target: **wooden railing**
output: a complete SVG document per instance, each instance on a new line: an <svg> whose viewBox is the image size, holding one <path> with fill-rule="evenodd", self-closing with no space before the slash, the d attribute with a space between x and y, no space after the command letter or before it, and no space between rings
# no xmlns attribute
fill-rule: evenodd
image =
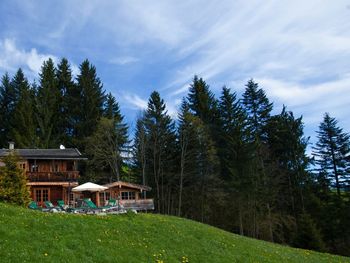
<svg viewBox="0 0 350 263"><path fill-rule="evenodd" d="M145 210L154 210L154 200L152 199L140 199L136 200L121 200L119 201L121 205L123 205L125 209Z"/></svg>
<svg viewBox="0 0 350 263"><path fill-rule="evenodd" d="M30 182L53 182L72 181L76 181L79 177L79 171L68 171L64 172L28 172L26 173L27 177Z"/></svg>

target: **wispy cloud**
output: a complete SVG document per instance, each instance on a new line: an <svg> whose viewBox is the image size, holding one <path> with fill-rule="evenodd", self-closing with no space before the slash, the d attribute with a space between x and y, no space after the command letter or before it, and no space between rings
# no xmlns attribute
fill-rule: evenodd
<svg viewBox="0 0 350 263"><path fill-rule="evenodd" d="M0 69L7 70L23 65L33 72L37 72L40 68L42 60L52 55L67 57L71 60L81 60L87 57L94 63L102 74L101 79L108 83L116 90L120 87L128 87L128 91L121 89L119 93L126 111L134 112L147 106L146 96L156 87L162 89L162 95L166 100L170 113L175 111L179 104L173 103L186 94L193 75L197 74L202 77L210 84L216 95L224 84L239 92L244 89L244 85L249 78L254 78L265 89L278 108L285 104L305 117L311 124L321 120L324 111L334 112L335 117L343 119L346 127L350 128L349 120L345 118L348 108L344 102L350 101L349 81L350 67L350 12L348 0L297 0L288 2L276 0L253 0L248 2L243 0L202 1L196 0L182 2L169 0L162 1L152 0L145 2L134 0L106 1L62 1L53 9L51 4L19 1L14 4L21 15L21 19L7 15L8 2L0 3L6 17L11 23L1 24ZM19 48L12 39L23 38ZM52 14L49 21L46 13ZM73 71L78 72L77 67ZM310 125L314 129L314 124Z"/></svg>
<svg viewBox="0 0 350 263"><path fill-rule="evenodd" d="M125 93L122 95L124 99L132 108L133 109L146 109L147 107L147 101L139 97L138 95L134 94Z"/></svg>

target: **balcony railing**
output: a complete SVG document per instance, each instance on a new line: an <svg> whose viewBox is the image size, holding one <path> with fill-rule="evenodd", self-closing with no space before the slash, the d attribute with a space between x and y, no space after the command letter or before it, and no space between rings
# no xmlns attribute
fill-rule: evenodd
<svg viewBox="0 0 350 263"><path fill-rule="evenodd" d="M26 173L27 177L30 182L53 182L72 181L76 181L79 177L79 171L68 171L64 172L28 172Z"/></svg>
<svg viewBox="0 0 350 263"><path fill-rule="evenodd" d="M153 199L139 199L137 200L120 200L120 204L122 204L123 205L125 209L129 209L142 210L154 210L154 203Z"/></svg>

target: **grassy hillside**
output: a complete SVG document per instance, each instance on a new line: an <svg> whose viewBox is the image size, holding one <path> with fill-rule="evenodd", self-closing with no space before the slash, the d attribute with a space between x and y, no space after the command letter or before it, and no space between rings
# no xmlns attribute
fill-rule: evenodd
<svg viewBox="0 0 350 263"><path fill-rule="evenodd" d="M53 214L32 211L0 203L0 262L165 262L258 262L350 262L349 258L341 257L281 246L236 235L202 224L180 218L148 214L99 216L85 215Z"/></svg>

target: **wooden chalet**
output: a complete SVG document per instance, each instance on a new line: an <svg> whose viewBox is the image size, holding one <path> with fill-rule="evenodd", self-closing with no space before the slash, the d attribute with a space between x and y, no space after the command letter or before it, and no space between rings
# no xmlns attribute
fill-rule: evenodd
<svg viewBox="0 0 350 263"><path fill-rule="evenodd" d="M25 171L28 181L27 185L30 186L31 198L40 205L43 205L44 201L50 201L56 205L57 200L63 200L67 203L73 201L73 195L70 190L74 187L78 185L79 172L77 168L78 161L85 159L78 150L74 148L60 149L14 149L14 144L10 143L9 149L0 149L0 159L11 152L15 152L20 158L18 165Z"/></svg>
<svg viewBox="0 0 350 263"><path fill-rule="evenodd" d="M124 206L124 208L128 209L132 209L140 211L143 210L154 210L154 203L153 199L146 198L146 191L150 191L151 189L150 187L143 185L136 184L122 181L118 181L111 183L104 185L104 186L109 188L105 191L100 193L100 197L99 199L103 202L105 202L111 198L119 200L119 203Z"/></svg>

